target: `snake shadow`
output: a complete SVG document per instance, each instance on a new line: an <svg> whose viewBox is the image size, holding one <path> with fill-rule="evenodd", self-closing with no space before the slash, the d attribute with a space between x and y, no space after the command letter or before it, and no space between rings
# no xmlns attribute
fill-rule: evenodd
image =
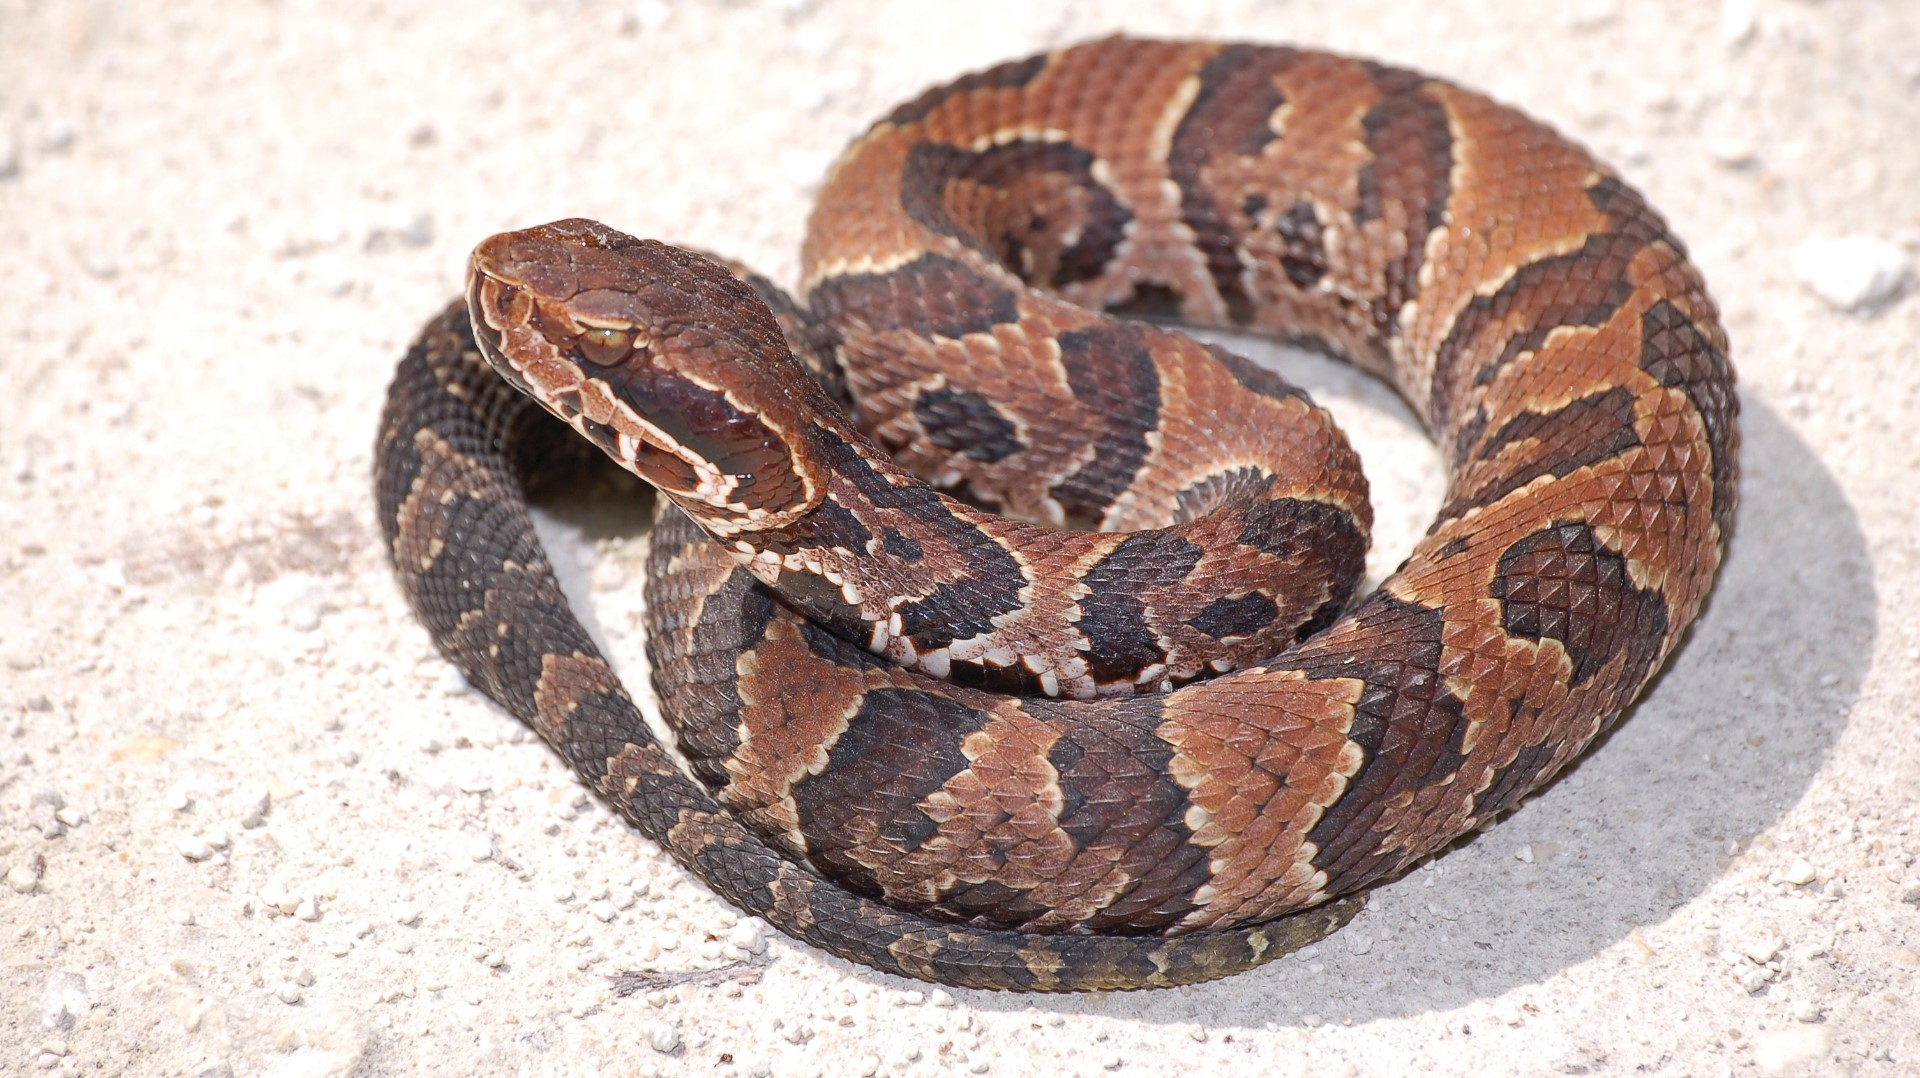
<svg viewBox="0 0 1920 1078"><path fill-rule="evenodd" d="M1744 399L1743 498L1730 553L1708 607L1663 673L1614 730L1557 780L1505 818L1373 892L1368 908L1350 925L1312 948L1234 978L1172 991L1032 999L971 991L967 1002L984 1009L1094 1013L1152 1023L1185 1023L1223 1032L1321 1021L1356 1023L1447 1009L1543 981L1624 941L1636 928L1656 950L1688 945L1659 931L1667 916L1705 891L1740 853L1806 792L1841 733L1864 680L1877 626L1877 599L1866 542L1854 510L1815 453L1764 402Z"/></svg>

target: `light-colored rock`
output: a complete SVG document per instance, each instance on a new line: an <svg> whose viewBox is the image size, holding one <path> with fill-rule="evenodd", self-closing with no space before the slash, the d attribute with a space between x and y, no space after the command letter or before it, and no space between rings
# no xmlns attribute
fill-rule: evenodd
<svg viewBox="0 0 1920 1078"><path fill-rule="evenodd" d="M1912 263L1904 248L1876 237L1856 236L1809 240L1794 248L1790 261L1793 274L1808 288L1832 307L1857 312L1868 311L1886 304L1903 292L1912 274Z"/></svg>

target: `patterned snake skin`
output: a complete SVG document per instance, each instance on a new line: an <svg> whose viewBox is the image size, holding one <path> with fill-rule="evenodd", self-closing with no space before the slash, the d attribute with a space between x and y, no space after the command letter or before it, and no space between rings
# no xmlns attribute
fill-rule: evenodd
<svg viewBox="0 0 1920 1078"><path fill-rule="evenodd" d="M1111 39L994 67L897 108L847 149L819 196L803 256L803 305L746 273L587 221L567 221L492 238L475 251L467 298L431 321L398 368L376 447L378 503L402 586L439 647L475 685L533 727L623 814L724 897L796 937L875 968L955 985L1041 992L1186 984L1244 970L1327 935L1360 909L1362 892L1496 817L1563 768L1633 700L1682 636L1710 588L1737 499L1737 407L1724 330L1686 251L1632 187L1540 123L1451 84L1365 61L1287 48ZM657 740L560 593L525 510L528 485L577 466L596 446L664 493L648 560L648 652L658 695L693 779ZM1390 380L1433 432L1449 469L1445 507L1405 563L1372 594L1351 602L1372 518L1355 454L1302 392L1232 354L1121 314L1276 335L1322 347Z"/></svg>

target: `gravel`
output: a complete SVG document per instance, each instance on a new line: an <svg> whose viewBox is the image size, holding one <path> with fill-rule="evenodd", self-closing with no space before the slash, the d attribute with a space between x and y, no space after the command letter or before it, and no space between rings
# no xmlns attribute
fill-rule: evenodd
<svg viewBox="0 0 1920 1078"><path fill-rule="evenodd" d="M236 1075L608 1073L749 1075L1139 1074L1908 1075L1919 1069L1920 778L1910 701L1920 697L1920 513L1907 478L1920 468L1919 244L1920 31L1897 3L1608 0L1543 13L1538 5L1155 3L572 0L564 4L408 6L345 0L329 5L180 5L14 4L0 36L0 277L12 302L0 367L11 389L0 423L0 999L0 1072ZM1736 540L1720 585L1648 698L1580 765L1483 835L1379 889L1355 923L1308 953L1217 984L1156 993L1016 999L883 977L790 941L720 901L589 795L552 753L438 658L394 588L371 502L370 447L391 367L424 316L452 296L470 243L496 229L582 213L739 257L791 283L811 191L847 138L939 77L1124 27L1136 32L1301 41L1434 70L1528 107L1620 167L1685 238L1724 312L1741 378L1745 484ZM1442 501L1437 456L1393 394L1343 368L1250 345L1299 376L1347 427L1368 463L1378 509L1374 575L1403 558ZM639 623L645 543L638 507L559 505L541 523L565 582L629 685L650 708Z"/></svg>

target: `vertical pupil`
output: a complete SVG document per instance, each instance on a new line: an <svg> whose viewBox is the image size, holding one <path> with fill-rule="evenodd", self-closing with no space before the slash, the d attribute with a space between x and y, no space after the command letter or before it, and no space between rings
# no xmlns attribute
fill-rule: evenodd
<svg viewBox="0 0 1920 1078"><path fill-rule="evenodd" d="M592 327L580 335L580 350L585 359L598 365L611 365L624 359L630 351L630 335L625 331Z"/></svg>

